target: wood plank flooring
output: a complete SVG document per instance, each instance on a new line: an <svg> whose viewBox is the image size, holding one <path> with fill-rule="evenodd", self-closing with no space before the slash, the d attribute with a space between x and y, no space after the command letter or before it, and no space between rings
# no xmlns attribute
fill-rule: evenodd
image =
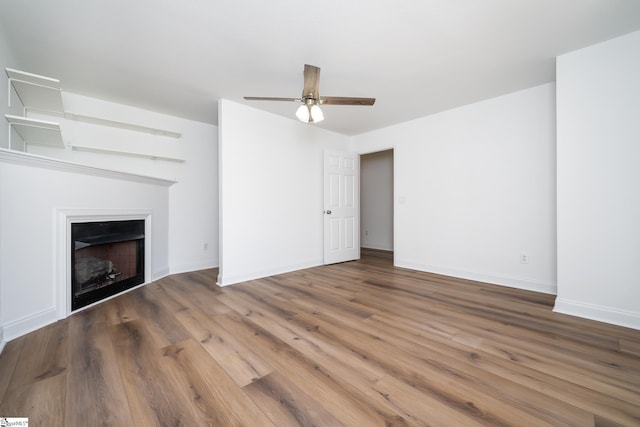
<svg viewBox="0 0 640 427"><path fill-rule="evenodd" d="M361 261L312 268L221 288L215 286L215 269L171 276L88 309L8 343L0 356L0 416L29 417L30 426L100 426L475 426L640 426L640 331L628 329L553 313L554 296L395 268L386 253L365 250Z"/></svg>

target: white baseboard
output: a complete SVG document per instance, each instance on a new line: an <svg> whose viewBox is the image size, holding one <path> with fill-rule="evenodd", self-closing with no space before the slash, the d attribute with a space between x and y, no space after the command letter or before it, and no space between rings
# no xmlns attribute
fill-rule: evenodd
<svg viewBox="0 0 640 427"><path fill-rule="evenodd" d="M151 280L146 283L150 283L154 281L159 280L169 275L170 275L170 270L168 266L157 271L153 272Z"/></svg>
<svg viewBox="0 0 640 427"><path fill-rule="evenodd" d="M57 321L58 319L58 313L57 308L52 307L34 314L27 316L4 325L4 341L10 341L35 330Z"/></svg>
<svg viewBox="0 0 640 427"><path fill-rule="evenodd" d="M409 261L399 260L395 258L395 266L399 267L460 278L470 280L520 289L555 295L557 294L557 284L520 277L502 275L498 274L468 271L433 266Z"/></svg>
<svg viewBox="0 0 640 427"><path fill-rule="evenodd" d="M586 303L560 298L556 298L553 311L560 313L589 319L640 330L640 313L636 312L622 310L614 308Z"/></svg>
<svg viewBox="0 0 640 427"><path fill-rule="evenodd" d="M322 260L313 260L308 262L294 265L287 266L266 270L243 274L235 275L234 276L224 275L224 272L218 276L218 281L216 284L219 286L226 286L257 279L304 269L318 266L323 264Z"/></svg>
<svg viewBox="0 0 640 427"><path fill-rule="evenodd" d="M2 325L0 325L0 354L2 353L2 349L3 350L6 343L6 342L4 339L4 329Z"/></svg>
<svg viewBox="0 0 640 427"><path fill-rule="evenodd" d="M385 245L380 245L368 243L362 243L360 248L366 249L370 249L386 251L393 251L393 247L389 247Z"/></svg>
<svg viewBox="0 0 640 427"><path fill-rule="evenodd" d="M170 270L171 274L177 274L202 270L214 268L218 268L218 261L211 260L206 262L195 264L185 264L173 266L172 265Z"/></svg>

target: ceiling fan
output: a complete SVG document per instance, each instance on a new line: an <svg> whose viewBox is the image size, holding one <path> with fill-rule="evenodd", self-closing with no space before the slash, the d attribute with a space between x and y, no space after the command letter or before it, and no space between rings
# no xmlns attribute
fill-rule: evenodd
<svg viewBox="0 0 640 427"><path fill-rule="evenodd" d="M304 69L304 86L301 98L263 97L244 97L245 100L276 101L303 102L297 111L296 115L300 121L308 123L316 123L325 119L322 111L319 106L322 105L361 105L370 106L375 103L375 98L342 97L326 96L320 97L318 87L319 89L320 68L315 66L305 64Z"/></svg>

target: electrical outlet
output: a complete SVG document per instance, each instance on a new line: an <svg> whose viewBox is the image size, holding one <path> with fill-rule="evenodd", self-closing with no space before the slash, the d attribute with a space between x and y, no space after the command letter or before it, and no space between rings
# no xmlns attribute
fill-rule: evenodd
<svg viewBox="0 0 640 427"><path fill-rule="evenodd" d="M526 253L521 253L520 258L520 263L523 264L528 264L529 260L528 254Z"/></svg>
<svg viewBox="0 0 640 427"><path fill-rule="evenodd" d="M203 245L203 250L208 250L208 244L206 241Z"/></svg>

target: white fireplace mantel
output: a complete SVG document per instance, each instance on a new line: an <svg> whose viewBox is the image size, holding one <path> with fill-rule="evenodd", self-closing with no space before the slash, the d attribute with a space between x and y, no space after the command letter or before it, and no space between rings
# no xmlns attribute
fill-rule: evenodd
<svg viewBox="0 0 640 427"><path fill-rule="evenodd" d="M10 163L56 170L66 172L125 180L142 183L164 186L170 186L176 183L177 181L120 171L96 167L32 154L19 151L0 148L0 162Z"/></svg>

